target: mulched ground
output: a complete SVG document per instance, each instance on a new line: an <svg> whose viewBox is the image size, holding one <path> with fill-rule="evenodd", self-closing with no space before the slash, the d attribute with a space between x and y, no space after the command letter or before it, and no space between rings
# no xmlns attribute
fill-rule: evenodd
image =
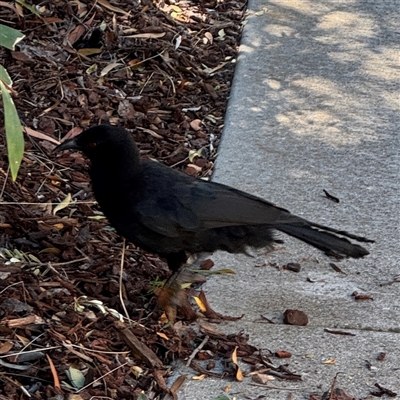
<svg viewBox="0 0 400 400"><path fill-rule="evenodd" d="M15 3L15 9L0 6L0 19L27 35L14 52L0 48L0 62L8 71L14 82L14 100L24 126L28 128L25 156L16 183L10 180L2 123L0 139L2 154L0 162L0 257L0 399L17 399L29 395L34 399L63 399L78 391L74 398L90 399L94 396L123 399L137 399L142 391L150 399L161 398L169 391L166 385L172 360L189 358L201 344L191 365L200 375L235 376L238 368L231 362L222 370L212 371L216 361L234 356L247 357L250 364L267 363L266 357L248 344L244 334L226 336L206 325L191 325L185 315L180 315L175 326L165 328L162 311L154 299L154 292L170 274L165 262L130 245L125 250L121 286L119 281L123 242L102 216L92 196L88 180L86 160L78 152L56 156L50 153L57 142L66 135L99 123L119 124L132 131L143 157L152 157L194 176L209 177L213 169L235 65L246 0L161 2L153 1L59 1L34 2L40 17ZM73 200L64 208L55 208L70 193ZM183 382L182 377L172 389L173 396Z"/></svg>

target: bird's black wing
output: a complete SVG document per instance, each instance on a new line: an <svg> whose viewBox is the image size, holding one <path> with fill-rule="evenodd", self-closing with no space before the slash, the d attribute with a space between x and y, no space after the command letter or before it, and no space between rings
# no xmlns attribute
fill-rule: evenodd
<svg viewBox="0 0 400 400"><path fill-rule="evenodd" d="M177 171L172 170L154 162L149 161L144 164L140 179L143 179L141 199L136 203L135 210L141 223L156 232L169 237L179 237L183 231L196 231L231 226L274 224L282 220L283 215L290 215L286 210L279 208L268 202L248 194L224 185L193 178Z"/></svg>

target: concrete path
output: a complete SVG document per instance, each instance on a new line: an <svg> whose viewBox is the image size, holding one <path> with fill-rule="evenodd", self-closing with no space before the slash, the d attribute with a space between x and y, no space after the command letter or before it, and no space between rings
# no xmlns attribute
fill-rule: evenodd
<svg viewBox="0 0 400 400"><path fill-rule="evenodd" d="M250 343L265 349L290 351L294 356L288 360L273 359L277 363L289 363L291 369L303 376L303 382L272 381L272 386L286 389L280 390L252 386L250 380L241 383L216 380L189 381L180 393L180 399L213 400L230 383L231 388L227 395L233 399L255 399L262 394L269 399L309 399L311 393L322 393L328 390L336 373L341 371L336 384L358 399L364 399L379 384L400 394L400 85L400 1L392 0L250 0L248 22L244 30L240 53L214 179L260 196L311 220L375 239L376 243L368 246L372 254L364 259L335 262L346 274L335 272L329 264L332 260L310 247L286 237L284 249L265 256L250 257L214 254L215 268L233 268L237 275L213 277L206 285L208 298L213 308L224 314L245 316L241 321L217 327L231 333L244 329L250 336ZM309 316L309 324L306 328L282 325L281 316L286 309L300 309ZM301 272L280 271L277 267L296 261L302 265ZM325 332L323 328L351 330L356 336L340 336ZM374 301L355 301L351 294L355 291L372 295ZM341 200L338 204L324 197L323 188ZM268 324L260 315L276 320L277 324ZM384 361L376 361L380 351L387 354ZM323 364L330 359L336 359L335 364ZM398 282L385 286L397 276ZM369 369L366 360L373 366Z"/></svg>

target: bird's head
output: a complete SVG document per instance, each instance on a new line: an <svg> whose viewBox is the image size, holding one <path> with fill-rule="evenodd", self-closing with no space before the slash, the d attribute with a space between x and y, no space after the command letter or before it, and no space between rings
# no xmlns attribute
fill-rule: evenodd
<svg viewBox="0 0 400 400"><path fill-rule="evenodd" d="M138 151L130 133L124 129L119 127L108 125L98 125L85 130L75 137L66 140L56 147L52 152L59 152L65 150L75 150L82 151L92 162L97 160L108 160L117 159L125 155L125 158L134 159L138 158Z"/></svg>
<svg viewBox="0 0 400 400"><path fill-rule="evenodd" d="M88 129L73 138L65 140L52 151L57 152L70 149L71 150L76 150L81 151L91 159L94 156L98 154L106 154L111 152L117 148L125 146L131 147L133 145L133 141L128 132L121 128L109 125L99 125Z"/></svg>
<svg viewBox="0 0 400 400"><path fill-rule="evenodd" d="M91 170L95 173L96 171L105 176L122 173L127 174L129 169L134 171L139 162L139 153L131 134L124 129L119 127L108 125L97 125L86 130L74 137L66 140L55 148L52 152L59 152L65 150L77 150L83 152L90 160L92 165Z"/></svg>

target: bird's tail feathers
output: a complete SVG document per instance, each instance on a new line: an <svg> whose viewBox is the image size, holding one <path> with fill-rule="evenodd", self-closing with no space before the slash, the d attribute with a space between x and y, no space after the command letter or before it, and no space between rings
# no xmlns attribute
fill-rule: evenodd
<svg viewBox="0 0 400 400"><path fill-rule="evenodd" d="M361 242L373 243L375 241L363 237L351 234L350 233L310 222L305 220L302 220L297 222L285 223L275 226L278 230L283 232L313 246L323 251L328 255L343 257L347 257L360 258L369 254L368 250L361 246L350 242L347 238L349 238Z"/></svg>

